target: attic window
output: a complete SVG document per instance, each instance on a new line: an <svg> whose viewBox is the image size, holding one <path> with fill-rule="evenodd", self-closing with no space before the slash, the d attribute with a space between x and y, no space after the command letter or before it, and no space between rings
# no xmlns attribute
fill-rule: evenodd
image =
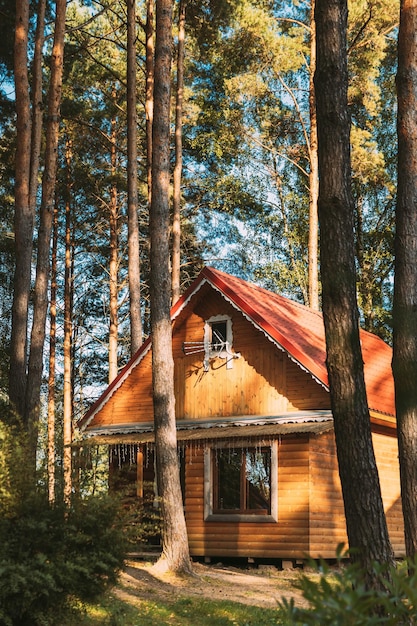
<svg viewBox="0 0 417 626"><path fill-rule="evenodd" d="M220 321L211 323L211 351L221 351L225 348L227 340L227 320Z"/></svg>
<svg viewBox="0 0 417 626"><path fill-rule="evenodd" d="M233 368L233 358L240 358L240 354L232 352L233 339L232 326L232 322L231 317L219 315L210 318L205 322L204 335L205 356L204 365L205 369L208 370L210 360L214 358L226 359L226 365L227 369Z"/></svg>

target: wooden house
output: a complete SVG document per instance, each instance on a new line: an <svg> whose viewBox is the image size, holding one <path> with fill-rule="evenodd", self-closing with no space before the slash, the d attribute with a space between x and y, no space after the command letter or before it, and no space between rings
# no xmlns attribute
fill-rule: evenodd
<svg viewBox="0 0 417 626"><path fill-rule="evenodd" d="M212 268L205 268L172 310L172 319L177 431L183 487L183 498L191 555L198 557L235 557L295 560L310 557L334 558L338 543L347 541L325 361L325 342L322 315L298 303ZM137 494L142 495L143 478L153 476L153 413L151 367L152 339L148 339L83 418L80 425L85 437L111 445L112 464L130 464L137 478ZM404 554L404 547L391 356L391 348L375 335L360 331L374 444L391 541L397 555Z"/></svg>

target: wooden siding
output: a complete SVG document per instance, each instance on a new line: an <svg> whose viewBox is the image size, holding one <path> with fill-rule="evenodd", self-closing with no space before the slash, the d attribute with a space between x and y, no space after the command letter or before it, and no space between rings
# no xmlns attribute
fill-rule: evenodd
<svg viewBox="0 0 417 626"><path fill-rule="evenodd" d="M204 448L209 442L200 442L186 452L186 480L185 505L190 551L193 556L240 557L288 559L304 559L307 553L314 558L335 559L337 544L344 543L347 547L347 539L342 495L338 470L334 436L333 432L309 437L285 437L280 440L278 446L278 522L224 522L204 520ZM374 432L373 438L391 541L396 555L404 555L403 523L399 493L400 489L396 438Z"/></svg>
<svg viewBox="0 0 417 626"><path fill-rule="evenodd" d="M274 345L239 312L227 303L217 294L210 294L210 298L199 303L192 314L187 317L174 331L173 347L175 366L175 379L176 413L178 419L195 419L207 417L223 417L245 415L274 415L293 410L329 408L329 394L309 374L302 370ZM211 361L209 371L204 371L204 353L186 356L183 351L183 343L200 341L204 340L204 322L214 315L223 315L231 317L233 337L233 351L241 354L240 358L234 359L231 370L226 368L226 360L218 358Z"/></svg>
<svg viewBox="0 0 417 626"><path fill-rule="evenodd" d="M334 431L323 435L311 437L310 456L310 555L314 558L334 558L336 546L340 543L347 545L347 540L342 493L338 469ZM396 556L402 556L404 552L403 522L400 495L400 483L397 442L394 436L373 432L373 438L374 450L378 468L385 512L391 541Z"/></svg>
<svg viewBox="0 0 417 626"><path fill-rule="evenodd" d="M190 549L192 556L208 556L270 558L302 558L308 550L309 493L308 484L308 437L280 440L278 450L278 522L225 522L204 520L204 446L193 450L192 456L188 451L186 467L186 517Z"/></svg>
<svg viewBox="0 0 417 626"><path fill-rule="evenodd" d="M147 352L140 364L132 371L130 375L114 393L93 419L91 426L148 422L153 420L152 376L151 352Z"/></svg>
<svg viewBox="0 0 417 626"><path fill-rule="evenodd" d="M395 554L399 557L405 555L404 528L400 489L400 480L397 438L379 433L374 433L373 436L375 455L378 467L381 487L390 538Z"/></svg>
<svg viewBox="0 0 417 626"><path fill-rule="evenodd" d="M338 544L343 543L347 547L346 523L344 513L344 508L337 462L334 432L332 431L321 436L311 437L310 442L310 515L309 525L310 543L310 549L309 553L312 558L335 558Z"/></svg>
<svg viewBox="0 0 417 626"><path fill-rule="evenodd" d="M176 413L178 418L187 419L195 419L207 417L223 417L237 415L261 415L276 414L286 410L287 403L283 394L284 388L283 353L275 349L243 316L216 294L212 294L208 302L201 303L195 310L174 333L174 343ZM232 319L233 351L242 355L233 360L231 369L226 368L226 359L217 358L211 361L209 371L204 371L204 352L188 356L184 355L182 348L183 342L204 341L204 322L214 315L227 315Z"/></svg>
<svg viewBox="0 0 417 626"><path fill-rule="evenodd" d="M330 398L329 393L306 372L286 356L285 363L285 374L286 386L285 391L288 402L287 407L287 411L296 410L323 409L330 409Z"/></svg>
<svg viewBox="0 0 417 626"><path fill-rule="evenodd" d="M231 306L218 294L210 292L209 297L198 303L195 310L185 318L178 320L173 326L173 351L175 367L175 381L176 415L178 419L193 419L250 415L278 415L288 411L329 408L329 394L310 375L289 359L287 355L275 346L240 313ZM149 351L93 419L91 426L140 423L153 421L151 355ZM204 352L192 355L184 355L183 342L204 341L204 321L214 315L227 315L232 319L233 350L242 356L233 360L233 368L226 368L226 360L219 358L212 360L208 371L203 371Z"/></svg>

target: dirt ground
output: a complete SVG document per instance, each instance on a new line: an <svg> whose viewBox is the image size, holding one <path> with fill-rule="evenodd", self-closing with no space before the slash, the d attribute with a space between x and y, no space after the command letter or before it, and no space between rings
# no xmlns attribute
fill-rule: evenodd
<svg viewBox="0 0 417 626"><path fill-rule="evenodd" d="M130 560L121 575L120 585L116 592L119 598L128 601L165 599L170 600L196 596L205 597L209 599L226 600L262 607L276 607L278 602L282 597L293 598L296 604L301 605L306 603L294 585L300 574L300 569L291 569L279 570L274 566L266 565L255 568L247 569L219 563L206 565L198 562L193 563L194 576L176 576L163 571L155 564L148 561Z"/></svg>

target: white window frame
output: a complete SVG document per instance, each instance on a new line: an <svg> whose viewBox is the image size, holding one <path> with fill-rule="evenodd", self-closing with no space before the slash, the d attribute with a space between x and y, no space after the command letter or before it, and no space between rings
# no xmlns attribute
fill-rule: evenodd
<svg viewBox="0 0 417 626"><path fill-rule="evenodd" d="M206 446L204 453L204 521L236 522L269 523L278 521L278 441L266 442L239 442L238 446L230 442L221 442ZM271 449L271 513L267 515L224 513L213 513L214 484L213 486L214 475L212 463L214 455L211 453L217 449L224 448L242 449L259 447Z"/></svg>
<svg viewBox="0 0 417 626"><path fill-rule="evenodd" d="M233 368L233 360L240 357L240 353L232 353L233 340L232 321L230 317L226 315L217 315L211 317L205 321L204 330L204 346L205 350L204 369L208 372L210 359L217 358L226 359L226 368L229 369ZM221 350L213 350L212 345L212 326L219 322L226 322L226 345Z"/></svg>

